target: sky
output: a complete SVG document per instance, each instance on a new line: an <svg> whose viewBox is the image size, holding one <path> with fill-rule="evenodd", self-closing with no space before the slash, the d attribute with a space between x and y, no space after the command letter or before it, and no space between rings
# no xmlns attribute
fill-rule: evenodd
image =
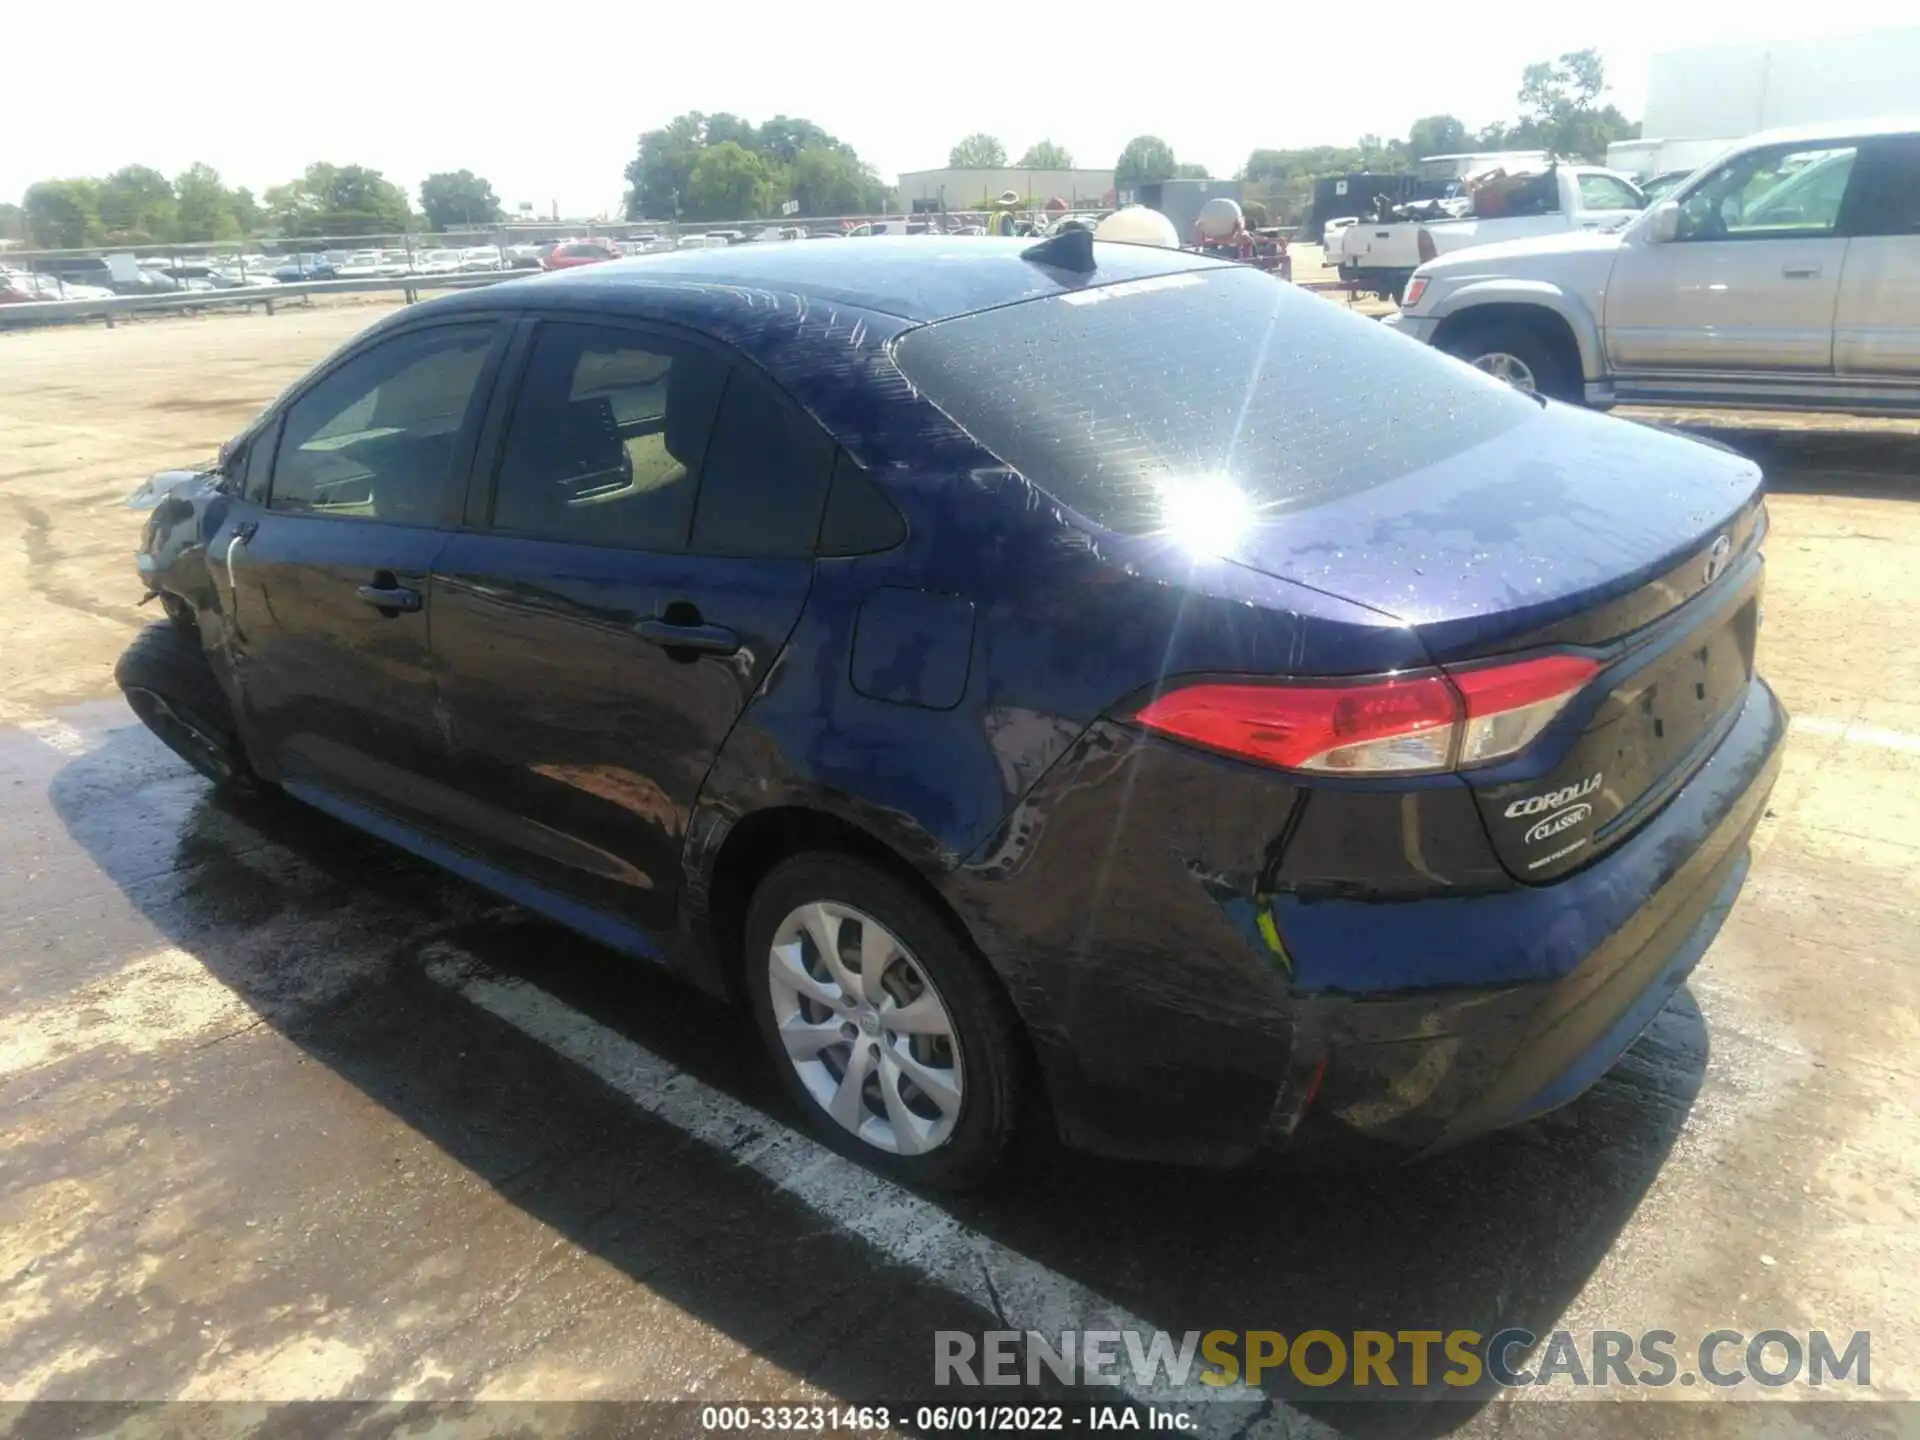
<svg viewBox="0 0 1920 1440"><path fill-rule="evenodd" d="M1529 7L1472 23L1439 4L1173 6L983 0L817 0L462 6L301 4L185 9L95 0L82 50L10 55L0 87L0 198L16 199L35 179L98 174L135 162L172 174L199 160L258 193L318 160L369 165L410 190L434 171L468 168L489 179L503 202L577 217L616 212L639 134L686 110L731 111L757 122L779 113L808 117L851 144L885 177L943 165L953 141L978 129L999 135L1012 157L1042 137L1064 144L1080 165L1107 167L1132 135L1157 133L1185 160L1230 176L1254 148L1351 143L1364 133L1403 137L1416 116L1447 111L1476 127L1515 115L1520 72L1527 63L1595 45L1606 60L1612 102L1639 116L1650 55L1702 45L1795 40L1912 23L1913 0L1854 0L1844 7L1619 0L1601 5ZM1339 19L1364 10L1364 27Z"/></svg>

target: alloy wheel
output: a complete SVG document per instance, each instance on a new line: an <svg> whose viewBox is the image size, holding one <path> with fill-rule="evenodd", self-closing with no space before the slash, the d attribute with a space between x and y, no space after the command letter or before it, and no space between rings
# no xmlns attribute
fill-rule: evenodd
<svg viewBox="0 0 1920 1440"><path fill-rule="evenodd" d="M1476 357L1472 362L1474 367L1510 385L1523 393L1537 393L1538 383L1532 368L1518 356L1502 351L1492 351Z"/></svg>
<svg viewBox="0 0 1920 1440"><path fill-rule="evenodd" d="M770 996L775 1024L786 1055L807 1092L840 1127L877 1149L899 1155L921 1155L948 1142L960 1117L965 1090L959 1042L951 1012L923 968L900 939L873 917L836 902L815 902L794 908L775 930L768 954Z"/></svg>

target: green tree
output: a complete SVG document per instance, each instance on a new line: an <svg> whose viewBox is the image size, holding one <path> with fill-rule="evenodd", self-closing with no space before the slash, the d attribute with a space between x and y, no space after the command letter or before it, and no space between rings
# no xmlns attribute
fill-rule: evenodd
<svg viewBox="0 0 1920 1440"><path fill-rule="evenodd" d="M1049 139L1043 139L1028 148L1017 163L1020 168L1068 170L1073 169L1073 157L1066 148Z"/></svg>
<svg viewBox="0 0 1920 1440"><path fill-rule="evenodd" d="M246 187L238 187L231 194L232 211L242 234L251 235L260 227L263 216L258 202L250 189Z"/></svg>
<svg viewBox="0 0 1920 1440"><path fill-rule="evenodd" d="M1438 114L1417 119L1411 127L1407 147L1412 158L1416 160L1432 155L1464 152L1468 148L1469 136L1465 123L1450 114Z"/></svg>
<svg viewBox="0 0 1920 1440"><path fill-rule="evenodd" d="M750 152L759 153L759 139L755 126L740 117L726 112L721 112L707 117L702 138L705 145L715 146L731 142Z"/></svg>
<svg viewBox="0 0 1920 1440"><path fill-rule="evenodd" d="M982 132L976 132L965 137L950 149L948 167L955 169L980 168L1001 168L1007 166L1006 148L996 136Z"/></svg>
<svg viewBox="0 0 1920 1440"><path fill-rule="evenodd" d="M1197 162L1180 162L1176 165L1175 178L1194 179L1210 179L1210 170L1205 164Z"/></svg>
<svg viewBox="0 0 1920 1440"><path fill-rule="evenodd" d="M174 180L176 202L172 238L188 242L216 241L237 238L242 232L234 207L234 197L223 185L217 172L207 165L196 162Z"/></svg>
<svg viewBox="0 0 1920 1440"><path fill-rule="evenodd" d="M763 159L733 140L703 148L688 178L683 204L685 215L694 220L735 220L756 218L769 206L773 179Z"/></svg>
<svg viewBox="0 0 1920 1440"><path fill-rule="evenodd" d="M804 212L815 215L884 209L889 192L852 147L805 118L778 115L758 126L738 115L693 112L680 115L664 126L641 135L635 158L625 168L627 218L745 218L771 210L783 194L799 201ZM732 152L708 166L697 201L693 198L695 172L705 160L728 145L749 156L761 166L758 179Z"/></svg>
<svg viewBox="0 0 1920 1440"><path fill-rule="evenodd" d="M420 185L421 208L430 229L436 231L489 225L501 219L504 212L489 182L464 169L454 172L439 172L428 176Z"/></svg>
<svg viewBox="0 0 1920 1440"><path fill-rule="evenodd" d="M831 135L818 125L808 120L778 115L758 127L756 149L770 164L793 165L804 151L819 149L831 150L852 156L852 148Z"/></svg>
<svg viewBox="0 0 1920 1440"><path fill-rule="evenodd" d="M684 203L684 194L704 143L705 116L700 112L687 112L658 129L641 134L636 158L628 164L624 173L630 187L628 218L674 218Z"/></svg>
<svg viewBox="0 0 1920 1440"><path fill-rule="evenodd" d="M310 165L300 178L284 185L269 188L263 200L272 222L287 236L351 236L401 233L410 227L412 216L406 194L376 170L357 165L338 166L323 162Z"/></svg>
<svg viewBox="0 0 1920 1440"><path fill-rule="evenodd" d="M112 242L149 243L171 235L177 201L172 184L161 174L147 166L131 165L115 171L97 184L97 209L105 240Z"/></svg>
<svg viewBox="0 0 1920 1440"><path fill-rule="evenodd" d="M786 192L800 205L800 213L811 216L849 215L885 207L885 187L874 172L849 151L819 143L801 151L781 174Z"/></svg>
<svg viewBox="0 0 1920 1440"><path fill-rule="evenodd" d="M1115 169L1116 188L1129 189L1173 178L1178 172L1178 165L1171 147L1162 139L1149 135L1140 135L1129 141L1118 158Z"/></svg>
<svg viewBox="0 0 1920 1440"><path fill-rule="evenodd" d="M0 239L9 240L24 240L26 236L26 224L24 212L19 205L11 202L0 202Z"/></svg>
<svg viewBox="0 0 1920 1440"><path fill-rule="evenodd" d="M1603 160L1609 142L1639 136L1639 124L1627 120L1615 106L1597 104L1606 89L1604 62L1596 49L1588 48L1524 67L1518 99L1524 111L1520 123L1504 133L1508 145L1545 148L1560 157Z"/></svg>
<svg viewBox="0 0 1920 1440"><path fill-rule="evenodd" d="M98 208L98 181L83 178L38 182L28 187L22 202L28 239L33 245L43 248L77 248L96 243L103 237Z"/></svg>

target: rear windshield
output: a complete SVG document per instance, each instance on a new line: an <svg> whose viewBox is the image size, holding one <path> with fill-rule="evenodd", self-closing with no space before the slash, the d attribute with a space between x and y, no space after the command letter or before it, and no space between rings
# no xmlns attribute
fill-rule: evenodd
<svg viewBox="0 0 1920 1440"><path fill-rule="evenodd" d="M1122 533L1143 534L1176 526L1197 507L1225 506L1254 514L1309 506L1386 483L1464 451L1538 415L1536 402L1453 361L1263 272L1233 265L1076 291L941 321L908 333L895 344L895 361L915 386L999 459L1094 523Z"/></svg>

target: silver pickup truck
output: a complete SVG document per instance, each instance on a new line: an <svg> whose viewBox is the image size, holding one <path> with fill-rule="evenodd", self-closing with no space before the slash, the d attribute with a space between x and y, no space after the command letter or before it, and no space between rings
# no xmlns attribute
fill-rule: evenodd
<svg viewBox="0 0 1920 1440"><path fill-rule="evenodd" d="M1643 403L1920 415L1920 118L1771 132L1751 138L1700 170L1619 234L1579 233L1506 243L1439 257L1418 267L1389 325L1527 390L1592 404Z"/></svg>

